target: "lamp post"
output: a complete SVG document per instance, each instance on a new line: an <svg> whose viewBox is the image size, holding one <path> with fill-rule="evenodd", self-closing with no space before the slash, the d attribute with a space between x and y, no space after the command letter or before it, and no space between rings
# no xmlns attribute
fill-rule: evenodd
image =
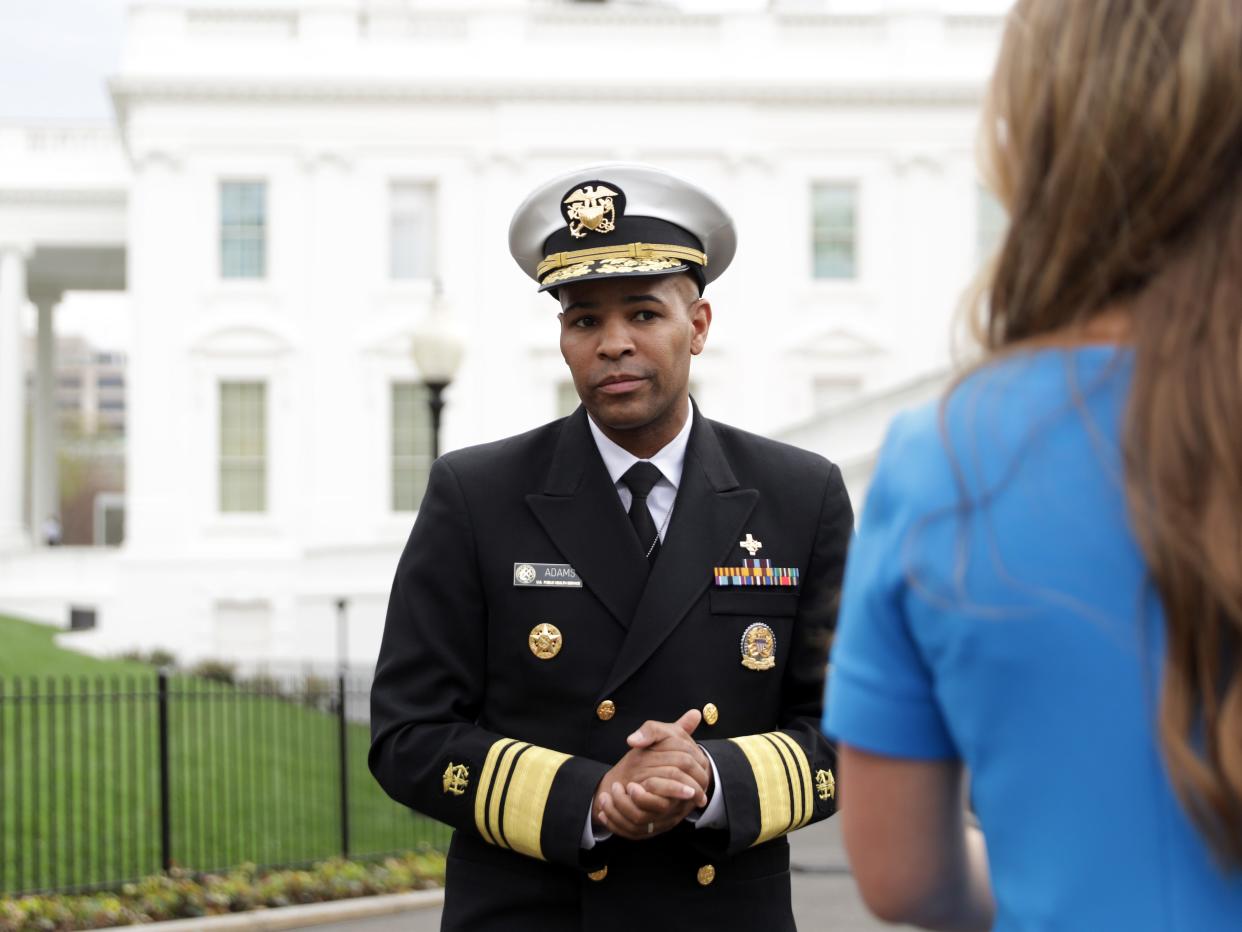
<svg viewBox="0 0 1242 932"><path fill-rule="evenodd" d="M428 392L428 401L431 417L432 443L432 460L439 457L441 415L444 405L443 393L455 375L463 352L463 341L447 310L438 280L434 287L429 313L413 330L413 355Z"/></svg>

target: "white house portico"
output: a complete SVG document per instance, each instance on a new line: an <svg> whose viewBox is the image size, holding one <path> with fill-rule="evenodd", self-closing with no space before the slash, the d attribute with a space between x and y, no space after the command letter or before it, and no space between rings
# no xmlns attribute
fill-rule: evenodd
<svg viewBox="0 0 1242 932"><path fill-rule="evenodd" d="M126 210L128 176L114 129L0 126L0 438L5 438L0 454L0 549L11 550L39 542L38 529L47 516L57 512L57 421L54 396L54 308L68 291L124 291L127 235ZM23 513L25 448L22 314L28 303L37 307L37 345L34 390L34 414L31 432L29 510Z"/></svg>

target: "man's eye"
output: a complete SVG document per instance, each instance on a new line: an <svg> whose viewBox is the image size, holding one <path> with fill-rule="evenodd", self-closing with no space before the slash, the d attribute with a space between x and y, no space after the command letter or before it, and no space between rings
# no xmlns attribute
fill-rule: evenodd
<svg viewBox="0 0 1242 932"><path fill-rule="evenodd" d="M584 315L573 320L571 326L581 328L587 328L595 326L596 321L594 317Z"/></svg>
<svg viewBox="0 0 1242 932"><path fill-rule="evenodd" d="M653 320L658 316L655 311L649 310L640 310L635 313L635 319L642 321Z"/></svg>

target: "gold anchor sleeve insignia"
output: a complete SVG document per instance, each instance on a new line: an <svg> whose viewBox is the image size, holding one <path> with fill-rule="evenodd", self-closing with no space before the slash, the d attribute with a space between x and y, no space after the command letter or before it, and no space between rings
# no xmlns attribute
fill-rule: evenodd
<svg viewBox="0 0 1242 932"><path fill-rule="evenodd" d="M835 798L835 780L831 771L821 769L816 772L816 788L820 801L826 801Z"/></svg>
<svg viewBox="0 0 1242 932"><path fill-rule="evenodd" d="M454 764L450 762L443 775L443 793L459 796L463 796L469 785L469 768L464 764Z"/></svg>

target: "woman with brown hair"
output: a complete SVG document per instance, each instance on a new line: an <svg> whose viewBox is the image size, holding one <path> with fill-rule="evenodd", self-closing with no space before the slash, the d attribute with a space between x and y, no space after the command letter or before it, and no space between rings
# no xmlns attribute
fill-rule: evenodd
<svg viewBox="0 0 1242 932"><path fill-rule="evenodd" d="M898 418L886 442L848 565L824 727L841 741L841 799L846 844L864 899L883 918L945 929L1242 930L1242 4L1236 0L1019 0L1008 22L985 121L990 175L1012 222L983 293L985 359L936 406ZM967 825L962 804L966 771L982 832Z"/></svg>

